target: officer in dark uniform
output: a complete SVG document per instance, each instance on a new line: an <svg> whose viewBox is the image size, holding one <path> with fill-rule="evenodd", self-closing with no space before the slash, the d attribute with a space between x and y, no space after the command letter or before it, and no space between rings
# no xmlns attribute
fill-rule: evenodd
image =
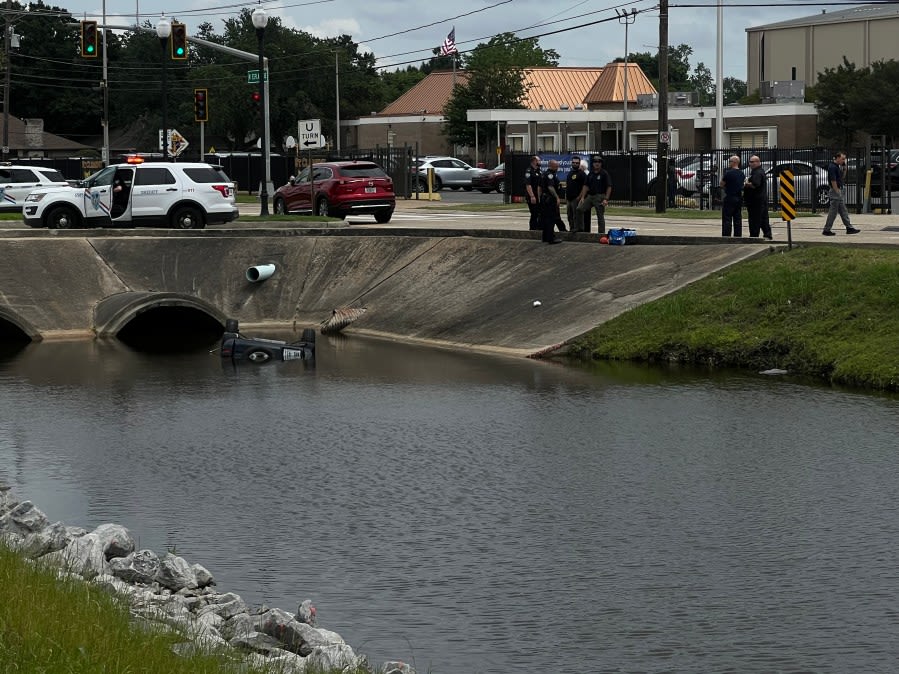
<svg viewBox="0 0 899 674"><path fill-rule="evenodd" d="M527 202L530 214L529 225L529 230L535 230L540 229L540 210L541 198L540 191L542 175L540 168L540 158L537 156L532 156L530 165L526 171L525 176L525 185Z"/></svg>
<svg viewBox="0 0 899 674"><path fill-rule="evenodd" d="M571 160L571 169L566 177L566 183L565 190L567 205L567 214L568 226L572 232L586 231L583 224L583 211L578 211L577 207L582 189L585 183L586 178L586 174L582 169L580 163L580 156L574 155Z"/></svg>
<svg viewBox="0 0 899 674"><path fill-rule="evenodd" d="M566 231L566 227L560 215L560 209L563 200L560 181L557 175L559 164L557 160L550 160L547 171L543 174L541 182L541 202L540 213L543 242L552 244L561 243L562 239L554 236L554 227L558 225L559 231Z"/></svg>

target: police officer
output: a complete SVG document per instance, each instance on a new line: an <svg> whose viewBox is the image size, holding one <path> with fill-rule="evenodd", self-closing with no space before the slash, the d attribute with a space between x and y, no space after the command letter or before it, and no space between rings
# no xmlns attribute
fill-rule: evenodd
<svg viewBox="0 0 899 674"><path fill-rule="evenodd" d="M574 155L571 160L571 169L566 177L566 185L565 190L567 205L567 218L569 227L572 232L576 232L585 231L583 218L584 212L578 211L577 207L586 178L586 174L581 168L579 156Z"/></svg>
<svg viewBox="0 0 899 674"><path fill-rule="evenodd" d="M542 230L542 241L551 244L561 243L562 239L554 236L554 227L558 225L559 231L566 231L566 227L560 215L562 196L560 181L557 175L559 164L557 160L550 160L547 171L543 174L541 182L541 201L540 214Z"/></svg>
<svg viewBox="0 0 899 674"><path fill-rule="evenodd" d="M529 166L525 174L525 185L527 202L530 213L529 226L530 231L540 229L540 210L541 196L540 192L542 175L540 168L540 160L539 156L532 156Z"/></svg>

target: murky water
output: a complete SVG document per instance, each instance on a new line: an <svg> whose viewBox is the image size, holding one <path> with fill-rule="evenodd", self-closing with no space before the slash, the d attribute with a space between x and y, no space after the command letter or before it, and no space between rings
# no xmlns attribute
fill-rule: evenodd
<svg viewBox="0 0 899 674"><path fill-rule="evenodd" d="M89 528L108 521L127 525L142 546L162 552L168 548L211 569L223 590L239 592L247 601L293 610L306 596L315 600L321 626L335 630L376 664L391 657L413 662L422 674L546 672L888 672L899 662L899 521L897 499L899 404L896 399L814 387L786 380L730 373L714 376L619 366L582 370L543 363L423 349L355 337L321 342L316 368L288 362L234 369L205 352L174 356L135 354L123 346L86 343L33 345L0 361L0 478L55 519Z"/></svg>

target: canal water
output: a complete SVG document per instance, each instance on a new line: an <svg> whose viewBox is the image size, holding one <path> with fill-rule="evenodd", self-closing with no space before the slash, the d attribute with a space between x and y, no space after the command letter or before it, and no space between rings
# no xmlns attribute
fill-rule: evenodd
<svg viewBox="0 0 899 674"><path fill-rule="evenodd" d="M140 354L122 345L84 342L36 344L0 357L0 478L55 519L89 528L107 522L125 524L144 548L171 550L212 570L222 591L235 591L249 602L293 610L307 596L318 606L319 625L336 631L375 664L394 658L412 662L421 674L475 674L625 672L888 672L899 662L899 502L897 498L899 407L897 399L819 387L785 378L609 365L580 367L422 348L350 336L321 341L315 368L296 362L234 368L206 350L180 355Z"/></svg>

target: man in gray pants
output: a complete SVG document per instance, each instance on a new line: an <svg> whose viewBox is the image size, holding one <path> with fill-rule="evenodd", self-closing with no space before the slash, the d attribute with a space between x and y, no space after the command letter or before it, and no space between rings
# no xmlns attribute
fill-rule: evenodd
<svg viewBox="0 0 899 674"><path fill-rule="evenodd" d="M843 185L843 170L846 160L845 152L837 152L828 167L828 180L830 188L829 193L830 206L829 211L822 234L826 236L833 236L837 234L831 230L838 214L848 234L858 234L860 230L851 226L850 220L842 191Z"/></svg>

